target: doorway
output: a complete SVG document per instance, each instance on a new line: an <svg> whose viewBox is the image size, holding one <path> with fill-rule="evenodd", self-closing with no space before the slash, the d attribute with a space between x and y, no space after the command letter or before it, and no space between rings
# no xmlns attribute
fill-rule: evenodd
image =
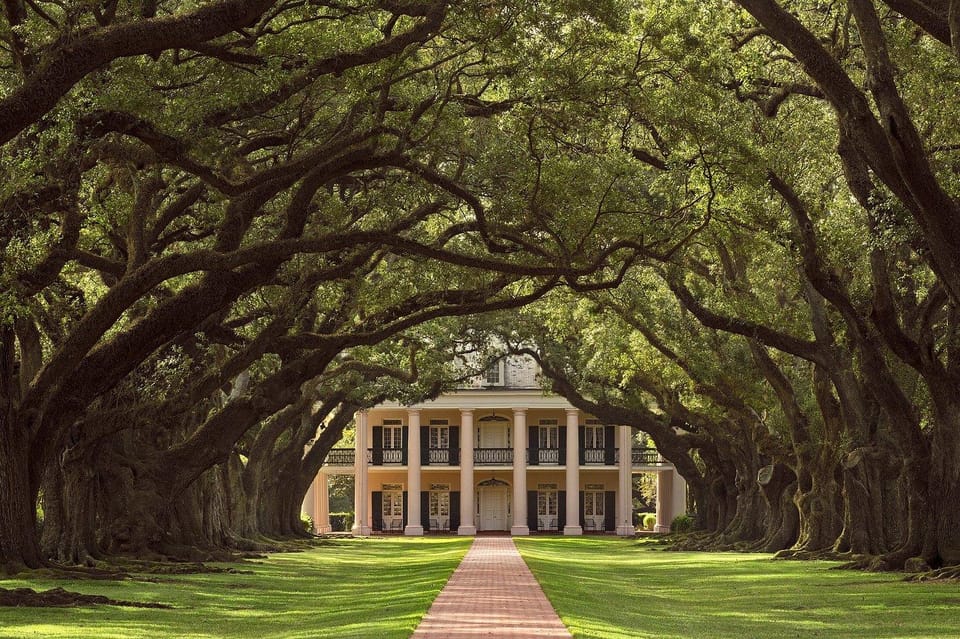
<svg viewBox="0 0 960 639"><path fill-rule="evenodd" d="M478 483L477 496L477 519L478 531L504 531L509 530L511 524L512 510L512 492L509 484L498 479L492 479Z"/></svg>

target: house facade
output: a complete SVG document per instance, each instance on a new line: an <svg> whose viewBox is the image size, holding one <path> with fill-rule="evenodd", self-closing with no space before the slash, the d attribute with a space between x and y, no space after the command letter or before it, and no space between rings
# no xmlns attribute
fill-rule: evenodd
<svg viewBox="0 0 960 639"><path fill-rule="evenodd" d="M330 531L327 476L338 473L355 473L355 520L352 532L358 535L385 532L419 535L436 532L464 535L500 530L519 536L543 531L574 536L593 531L633 535L632 478L636 472L657 473L657 531L667 531L674 516L685 512L686 484L671 465L651 449L634 449L631 427L605 423L573 407L562 397L544 394L537 383L537 368L530 358L509 358L496 363L467 387L410 407L388 402L357 414L354 448L334 448L305 498L304 511L311 515L318 533Z"/></svg>

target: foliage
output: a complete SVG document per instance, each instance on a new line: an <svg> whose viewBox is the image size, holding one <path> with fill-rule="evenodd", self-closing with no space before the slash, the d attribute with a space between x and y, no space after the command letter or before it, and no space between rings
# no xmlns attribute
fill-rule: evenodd
<svg viewBox="0 0 960 639"><path fill-rule="evenodd" d="M656 513L646 513L642 515L642 526L644 530L650 531L654 529L656 522Z"/></svg>
<svg viewBox="0 0 960 639"><path fill-rule="evenodd" d="M311 533L314 531L314 522L312 517L305 513L301 513L300 518L304 531Z"/></svg>
<svg viewBox="0 0 960 639"><path fill-rule="evenodd" d="M354 511L350 511L346 512L330 512L330 524L333 531L338 532L350 531L354 523Z"/></svg>
<svg viewBox="0 0 960 639"><path fill-rule="evenodd" d="M683 514L674 518L670 525L670 533L684 533L688 532L692 529L694 521L689 515Z"/></svg>

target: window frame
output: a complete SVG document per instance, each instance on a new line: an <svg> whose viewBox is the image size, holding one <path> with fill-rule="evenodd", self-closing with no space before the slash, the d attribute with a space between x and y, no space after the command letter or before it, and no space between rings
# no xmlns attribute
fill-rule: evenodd
<svg viewBox="0 0 960 639"><path fill-rule="evenodd" d="M537 517L557 517L559 512L559 491L556 484L538 484L537 497ZM552 504L552 512L550 512Z"/></svg>
<svg viewBox="0 0 960 639"><path fill-rule="evenodd" d="M403 448L403 425L401 420L397 419L384 419L382 426L381 442L383 450L399 450Z"/></svg>
<svg viewBox="0 0 960 639"><path fill-rule="evenodd" d="M429 425L428 438L428 447L435 450L450 449L450 427L447 420L431 420Z"/></svg>
<svg viewBox="0 0 960 639"><path fill-rule="evenodd" d="M383 518L403 517L403 490L382 490L382 499L381 514Z"/></svg>
<svg viewBox="0 0 960 639"><path fill-rule="evenodd" d="M539 448L544 449L559 449L559 426L556 420L542 420L538 425L538 434ZM552 445L550 445L552 440Z"/></svg>

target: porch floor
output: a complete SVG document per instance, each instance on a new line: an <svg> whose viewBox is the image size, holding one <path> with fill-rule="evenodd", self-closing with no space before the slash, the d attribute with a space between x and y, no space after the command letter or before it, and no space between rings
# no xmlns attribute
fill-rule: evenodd
<svg viewBox="0 0 960 639"><path fill-rule="evenodd" d="M558 639L571 637L521 557L510 536L478 536L465 556L413 634L411 639L470 639L480 637L494 637L508 639Z"/></svg>

